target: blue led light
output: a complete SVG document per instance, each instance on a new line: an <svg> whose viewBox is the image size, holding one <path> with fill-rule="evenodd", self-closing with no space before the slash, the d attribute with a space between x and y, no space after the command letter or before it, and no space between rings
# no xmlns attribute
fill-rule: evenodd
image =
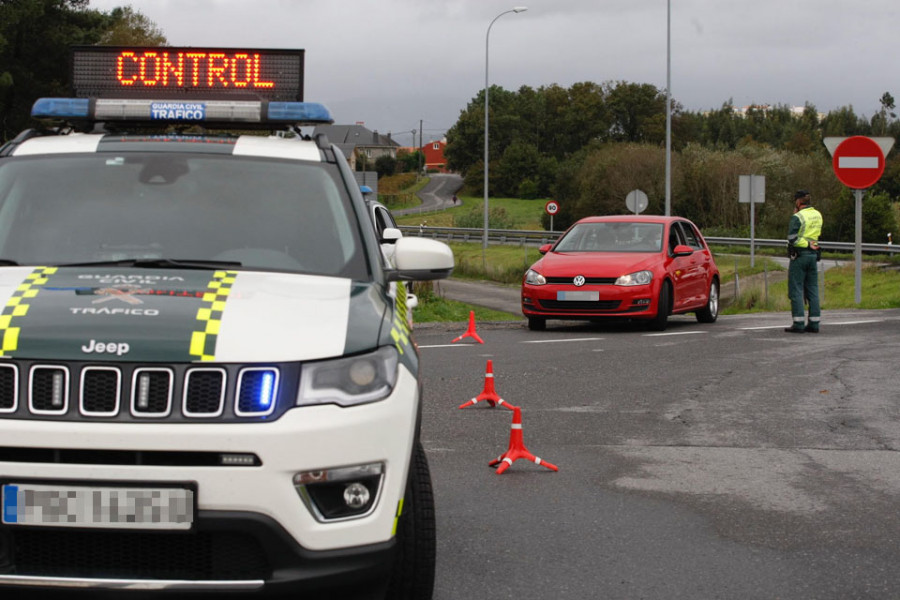
<svg viewBox="0 0 900 600"><path fill-rule="evenodd" d="M323 105L318 103L304 102L269 102L267 114L269 121L279 121L313 123L333 123L333 120L327 108Z"/></svg>
<svg viewBox="0 0 900 600"><path fill-rule="evenodd" d="M271 405L274 394L274 374L270 372L264 372L260 380L257 392L257 403L261 409L268 409Z"/></svg>
<svg viewBox="0 0 900 600"><path fill-rule="evenodd" d="M369 194L373 193L373 192L372 188L367 185L360 185L360 190L362 194Z"/></svg>
<svg viewBox="0 0 900 600"><path fill-rule="evenodd" d="M236 406L236 411L239 416L261 416L271 414L274 409L277 400L278 378L277 370L271 369L258 369L254 368L245 370L241 375L239 386L240 390Z"/></svg>
<svg viewBox="0 0 900 600"><path fill-rule="evenodd" d="M87 118L89 115L90 106L88 98L40 98L33 104L32 113L32 117L37 118Z"/></svg>

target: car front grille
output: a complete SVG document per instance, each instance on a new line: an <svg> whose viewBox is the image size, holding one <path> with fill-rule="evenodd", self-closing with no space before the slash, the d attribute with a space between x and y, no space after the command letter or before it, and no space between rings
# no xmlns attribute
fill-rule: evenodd
<svg viewBox="0 0 900 600"><path fill-rule="evenodd" d="M620 307L621 302L617 300L595 301L568 301L546 300L540 300L539 303L542 308L549 310L558 310L563 311L567 310L578 311L612 311L616 310Z"/></svg>
<svg viewBox="0 0 900 600"><path fill-rule="evenodd" d="M249 534L226 532L194 532L190 533L63 530L11 529L7 533L12 565L18 575L49 577L198 580L232 580L265 579L271 575L271 568L260 542Z"/></svg>
<svg viewBox="0 0 900 600"><path fill-rule="evenodd" d="M584 285L614 285L617 280L617 277L587 277L586 275ZM573 281L574 277L546 277L547 284L553 284L562 285L569 284L574 285Z"/></svg>
<svg viewBox="0 0 900 600"><path fill-rule="evenodd" d="M189 421L212 420L243 420L277 416L290 406L291 390L297 390L299 364L265 365L218 365L210 367L191 364L159 366L123 364L91 364L85 363L47 364L25 361L12 361L0 365L0 418L80 419L95 420L182 420Z"/></svg>

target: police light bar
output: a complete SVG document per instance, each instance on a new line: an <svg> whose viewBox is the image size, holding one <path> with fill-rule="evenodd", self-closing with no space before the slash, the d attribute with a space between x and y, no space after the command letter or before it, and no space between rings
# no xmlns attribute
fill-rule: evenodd
<svg viewBox="0 0 900 600"><path fill-rule="evenodd" d="M82 98L175 98L185 101L192 97L285 101L303 101L304 50L244 49L232 48L85 46L77 46L72 49L72 81L74 96Z"/></svg>
<svg viewBox="0 0 900 600"><path fill-rule="evenodd" d="M323 104L307 102L282 102L207 100L190 101L166 99L133 99L127 98L90 100L85 98L40 98L33 104L32 117L40 119L61 119L75 121L124 121L149 125L159 125L185 123L204 124L231 124L252 123L277 125L332 124L333 120L327 108Z"/></svg>

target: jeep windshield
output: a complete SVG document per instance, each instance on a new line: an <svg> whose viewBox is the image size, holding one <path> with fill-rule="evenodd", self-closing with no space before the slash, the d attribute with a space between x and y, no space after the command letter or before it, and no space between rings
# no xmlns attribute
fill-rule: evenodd
<svg viewBox="0 0 900 600"><path fill-rule="evenodd" d="M194 266L224 264L230 268L307 273L365 279L369 273L352 206L335 164L187 152L103 152L87 154L56 154L0 160L0 255L6 264L37 265L120 264L186 263Z"/></svg>

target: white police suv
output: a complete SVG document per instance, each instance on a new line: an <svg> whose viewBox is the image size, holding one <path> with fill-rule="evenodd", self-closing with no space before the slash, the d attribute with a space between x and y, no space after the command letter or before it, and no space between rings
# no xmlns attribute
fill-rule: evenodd
<svg viewBox="0 0 900 600"><path fill-rule="evenodd" d="M32 111L43 126L24 132L0 148L0 486L0 588L62 588L158 591L327 592L331 598L358 593L394 599L428 599L433 594L435 527L430 475L419 436L422 398L417 352L408 323L406 281L445 278L453 268L453 253L440 241L398 238L391 262L385 262L363 198L342 153L323 137L304 137L303 125L332 121L324 106L302 102L303 52L229 49L96 47L73 50L74 98L40 98Z"/></svg>

